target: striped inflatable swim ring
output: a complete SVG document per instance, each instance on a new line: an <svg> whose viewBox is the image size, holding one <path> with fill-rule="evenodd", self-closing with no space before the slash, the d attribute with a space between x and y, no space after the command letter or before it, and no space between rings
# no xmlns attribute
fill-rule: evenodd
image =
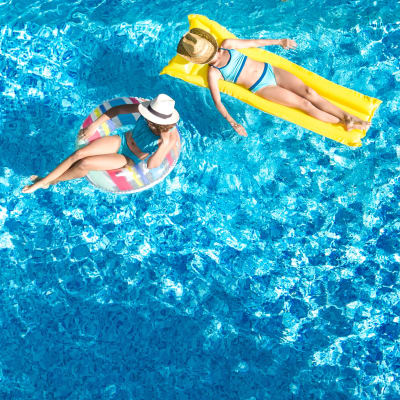
<svg viewBox="0 0 400 400"><path fill-rule="evenodd" d="M126 166L120 169L105 171L90 171L87 175L87 179L95 186L105 191L114 193L125 194L141 192L150 188L164 180L168 174L172 171L176 164L180 153L180 144L178 150L172 149L159 167L151 169L147 169L147 161L143 161L133 166ZM138 112L133 114L121 114L111 119L100 125L93 135L89 138L85 140L77 140L76 147L78 149L101 137L107 136L117 129L123 126L135 124L140 115ZM121 97L104 102L95 109L84 121L81 128L85 128L98 118L108 110L113 107L126 104L139 104L147 99L132 97Z"/></svg>

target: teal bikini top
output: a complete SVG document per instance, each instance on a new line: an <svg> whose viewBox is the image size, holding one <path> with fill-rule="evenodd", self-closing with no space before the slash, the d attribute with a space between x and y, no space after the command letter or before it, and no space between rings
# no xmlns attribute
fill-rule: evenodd
<svg viewBox="0 0 400 400"><path fill-rule="evenodd" d="M150 129L147 124L146 120L141 116L137 121L135 126L132 132L132 137L135 142L139 148L142 152L152 154L157 150L160 137L155 135Z"/></svg>
<svg viewBox="0 0 400 400"><path fill-rule="evenodd" d="M220 68L212 66L220 71L224 79L224 80L236 83L237 80L244 66L247 59L247 56L238 51L234 49L227 49L221 48L222 50L226 50L230 53L230 58L227 64Z"/></svg>
<svg viewBox="0 0 400 400"><path fill-rule="evenodd" d="M156 151L158 147L158 143L160 138L153 133L148 126L145 119L141 116L136 122L134 129L132 131L132 137L138 147L142 152L152 154ZM126 156L130 158L137 164L142 161L132 152L127 143L126 139L125 132L119 134L121 141L121 145L118 153Z"/></svg>

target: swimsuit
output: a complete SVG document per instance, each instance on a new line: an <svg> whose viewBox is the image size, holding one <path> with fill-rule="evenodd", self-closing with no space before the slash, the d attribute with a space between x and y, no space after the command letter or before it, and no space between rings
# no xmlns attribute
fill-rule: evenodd
<svg viewBox="0 0 400 400"><path fill-rule="evenodd" d="M149 153L150 155L155 152L158 147L158 143L160 138L153 133L148 126L145 119L141 116L137 121L135 126L132 132L132 137L139 149L144 153ZM121 140L121 144L118 153L128 157L133 160L135 164L139 163L144 160L139 159L130 149L127 143L126 138L125 132L119 134Z"/></svg>
<svg viewBox="0 0 400 400"><path fill-rule="evenodd" d="M268 86L276 86L276 79L271 65L267 63L265 63L263 72L259 79L249 88L250 91L254 93L261 89L262 88Z"/></svg>
<svg viewBox="0 0 400 400"><path fill-rule="evenodd" d="M211 65L215 68L219 70L225 80L231 82L236 83L237 80L246 62L247 58L244 54L234 49L228 49L220 48L223 50L228 50L230 57L228 63L224 66L220 68ZM260 78L248 89L254 93L266 86L276 85L276 80L271 65L265 62L263 72Z"/></svg>
<svg viewBox="0 0 400 400"><path fill-rule="evenodd" d="M220 48L223 50L228 50L230 57L226 65L220 68L212 66L218 69L223 76L224 80L236 83L237 80L244 66L247 59L247 56L233 49L232 50L228 49Z"/></svg>

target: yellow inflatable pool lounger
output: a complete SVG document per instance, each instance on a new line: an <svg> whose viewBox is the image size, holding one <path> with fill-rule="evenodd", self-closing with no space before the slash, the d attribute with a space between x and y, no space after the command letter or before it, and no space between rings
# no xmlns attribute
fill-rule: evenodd
<svg viewBox="0 0 400 400"><path fill-rule="evenodd" d="M334 83L280 56L259 48L240 49L246 55L261 62L265 62L288 71L300 78L304 83L312 88L329 101L346 111L366 121L371 121L374 114L382 101L362 94ZM291 122L341 143L350 146L358 147L362 145L361 139L366 135L365 130L356 130L346 131L342 125L322 122L310 116L299 110L281 105L267 100L234 83L220 80L219 87L221 91L263 111ZM199 86L208 88L208 81L207 77L208 65L201 65L190 63L178 54L169 63L159 74L167 74ZM219 45L224 39L237 38L225 28L204 16L192 14L188 16L190 28L200 28L214 34Z"/></svg>

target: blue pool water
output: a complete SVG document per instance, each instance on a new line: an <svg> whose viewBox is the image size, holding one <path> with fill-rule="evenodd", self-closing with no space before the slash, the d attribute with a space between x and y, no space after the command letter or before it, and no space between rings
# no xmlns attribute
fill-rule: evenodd
<svg viewBox="0 0 400 400"><path fill-rule="evenodd" d="M13 0L0 2L0 81L1 127L0 184L0 399L284 399L400 399L399 209L400 103L400 3L383 0L290 0L220 1L110 0L42 1ZM298 43L297 51L272 50L335 82L383 100L362 148L349 148L224 96L223 100L233 117L245 125L250 137L239 138L215 110L208 91L158 73L174 54L179 37L187 30L188 13L201 13L223 24L240 37L294 38ZM181 130L185 143L180 162L166 181L151 190L134 196L115 196L98 191L82 179L29 195L20 194L31 173L45 174L74 149L74 138L84 117L101 101L120 96L152 97L162 91L174 97L182 118Z"/></svg>

